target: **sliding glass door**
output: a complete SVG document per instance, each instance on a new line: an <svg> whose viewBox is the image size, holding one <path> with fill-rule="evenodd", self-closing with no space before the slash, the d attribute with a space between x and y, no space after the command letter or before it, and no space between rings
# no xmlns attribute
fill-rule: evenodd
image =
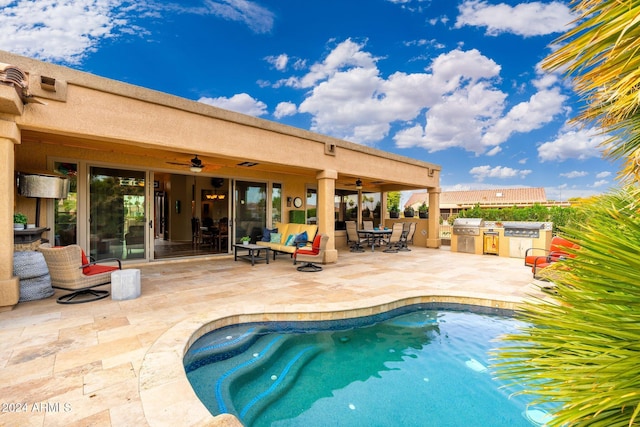
<svg viewBox="0 0 640 427"><path fill-rule="evenodd" d="M235 242L239 242L241 237L250 236L253 244L262 234L262 229L266 226L267 210L267 183L261 182L236 181L234 202L235 210L235 219L234 230Z"/></svg>
<svg viewBox="0 0 640 427"><path fill-rule="evenodd" d="M147 226L146 203L146 185L145 172L103 167L90 167L89 222L89 246L91 256L97 260L114 257L122 259L146 259Z"/></svg>

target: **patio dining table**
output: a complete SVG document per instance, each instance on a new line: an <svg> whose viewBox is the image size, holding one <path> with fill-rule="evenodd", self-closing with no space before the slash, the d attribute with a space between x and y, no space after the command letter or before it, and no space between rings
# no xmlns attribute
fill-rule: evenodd
<svg viewBox="0 0 640 427"><path fill-rule="evenodd" d="M357 230L359 237L367 239L367 243L371 246L371 250L374 251L376 245L381 246L385 238L390 236L393 230L384 228L386 229L371 229Z"/></svg>

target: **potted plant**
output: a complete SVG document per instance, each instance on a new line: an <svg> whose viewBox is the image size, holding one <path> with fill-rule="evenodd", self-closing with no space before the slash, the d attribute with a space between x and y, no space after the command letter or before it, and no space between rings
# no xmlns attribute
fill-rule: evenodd
<svg viewBox="0 0 640 427"><path fill-rule="evenodd" d="M404 211L404 217L407 218L413 218L415 213L415 211L413 207L411 206L407 207L406 207Z"/></svg>
<svg viewBox="0 0 640 427"><path fill-rule="evenodd" d="M250 242L251 238L248 236L244 236L240 238L240 242L241 241L243 245L248 245Z"/></svg>
<svg viewBox="0 0 640 427"><path fill-rule="evenodd" d="M390 218L399 218L399 208L397 204L393 204L389 209L389 212Z"/></svg>
<svg viewBox="0 0 640 427"><path fill-rule="evenodd" d="M418 209L419 217L423 219L429 218L428 217L428 207L425 201L423 201L421 205L420 205Z"/></svg>
<svg viewBox="0 0 640 427"><path fill-rule="evenodd" d="M26 215L23 214L18 212L19 213L14 213L13 222L14 220L14 230L21 230L25 228L28 221Z"/></svg>
<svg viewBox="0 0 640 427"><path fill-rule="evenodd" d="M380 201L378 201L375 206L373 212L374 218L380 218L381 206L381 205Z"/></svg>

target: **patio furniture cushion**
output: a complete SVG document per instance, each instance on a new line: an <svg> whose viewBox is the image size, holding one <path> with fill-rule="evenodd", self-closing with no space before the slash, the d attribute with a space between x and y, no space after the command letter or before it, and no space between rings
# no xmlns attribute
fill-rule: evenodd
<svg viewBox="0 0 640 427"><path fill-rule="evenodd" d="M289 234L286 240L285 245L286 246L293 246L295 243L296 235L294 234Z"/></svg>
<svg viewBox="0 0 640 427"><path fill-rule="evenodd" d="M299 247L303 247L307 245L308 241L308 235L307 231L303 231L303 232L298 234L295 239L294 242L295 246Z"/></svg>
<svg viewBox="0 0 640 427"><path fill-rule="evenodd" d="M97 265L92 265L88 267L83 268L83 272L85 275L90 276L114 271L119 269L118 267L114 266L99 265L95 264Z"/></svg>
<svg viewBox="0 0 640 427"><path fill-rule="evenodd" d="M271 240L271 234L273 233L277 233L278 231L278 229L276 228L270 229L266 227L263 228L263 233L261 241L266 242L270 242Z"/></svg>
<svg viewBox="0 0 640 427"><path fill-rule="evenodd" d="M316 255L320 253L321 237L322 237L319 233L314 239L311 248L299 249L296 252L296 254L312 255Z"/></svg>
<svg viewBox="0 0 640 427"><path fill-rule="evenodd" d="M275 243L279 244L282 238L282 237L281 233L271 233L269 243Z"/></svg>

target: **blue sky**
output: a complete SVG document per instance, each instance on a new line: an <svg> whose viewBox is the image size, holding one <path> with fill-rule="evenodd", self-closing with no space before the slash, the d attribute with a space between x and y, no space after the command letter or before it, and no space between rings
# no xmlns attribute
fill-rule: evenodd
<svg viewBox="0 0 640 427"><path fill-rule="evenodd" d="M601 193L614 186L618 165L602 158L599 144L605 137L597 129L572 126L570 120L581 107L567 79L542 71L539 63L551 52L551 42L572 26L573 16L567 2L545 1L339 0L191 0L172 2L105 0L0 0L0 49L255 116L442 165L441 184L443 191L531 186L544 187L549 199L561 200Z"/></svg>

